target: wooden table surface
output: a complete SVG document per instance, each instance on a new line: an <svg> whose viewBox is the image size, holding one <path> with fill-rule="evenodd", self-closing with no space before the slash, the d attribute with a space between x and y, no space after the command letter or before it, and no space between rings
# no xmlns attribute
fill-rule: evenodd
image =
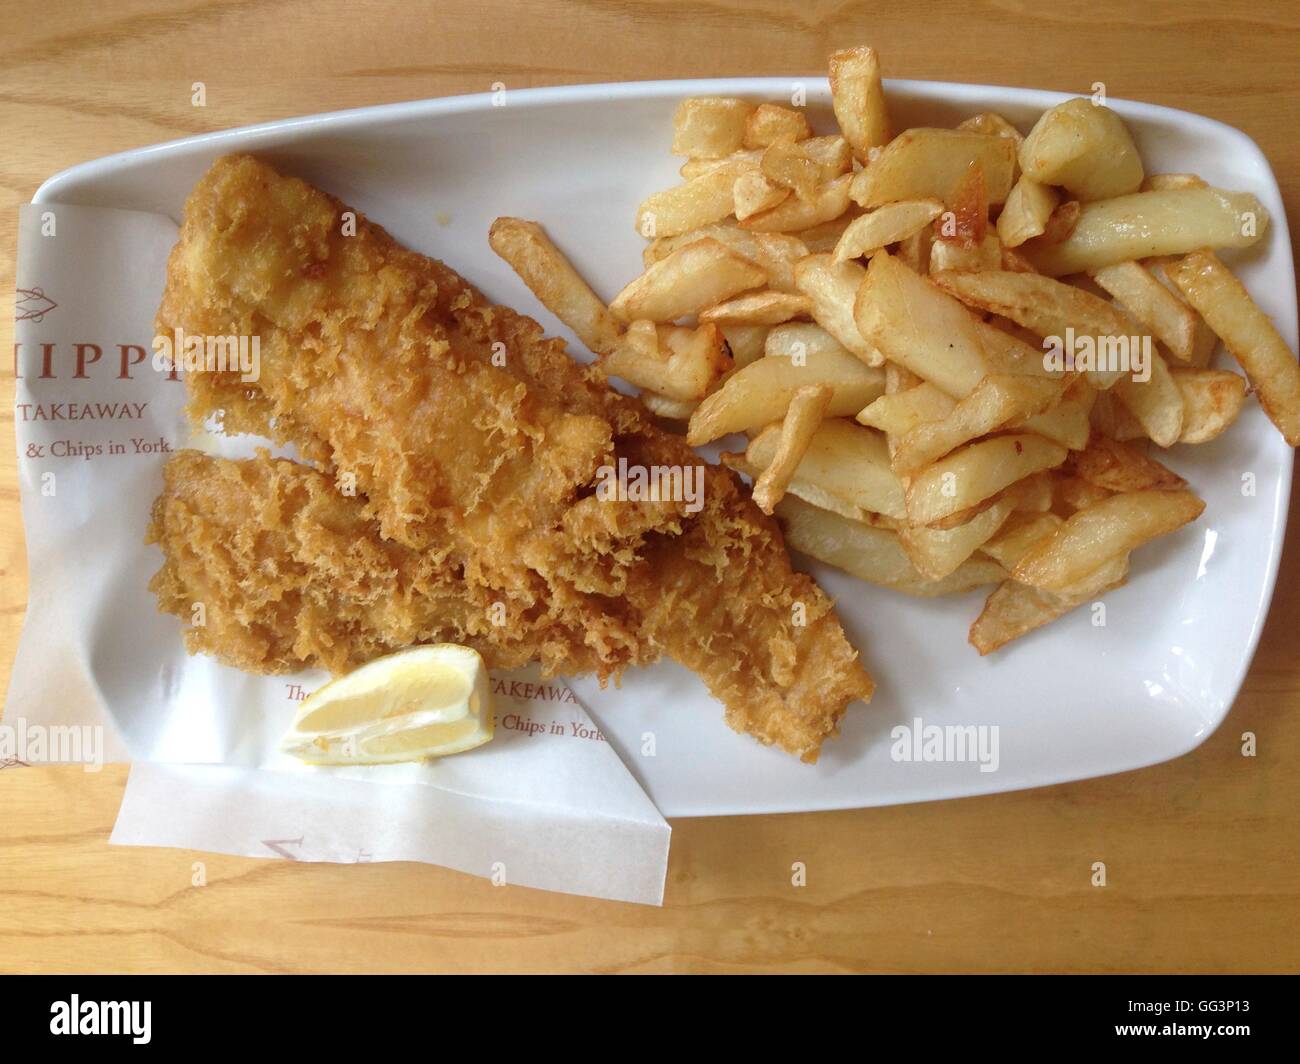
<svg viewBox="0 0 1300 1064"><path fill-rule="evenodd" d="M122 765L91 775L74 768L16 768L0 772L0 971L541 971L630 972L1235 971L1300 969L1298 865L1300 710L1300 545L1294 521L1270 618L1244 689L1225 724L1191 756L1146 771L1048 789L961 801L827 814L676 821L663 909L558 896L421 865L318 866L207 855L208 886L192 888L190 852L110 847L107 842L127 775ZM881 51L887 76L1084 91L1103 80L1110 95L1186 108L1240 127L1262 146L1280 180L1289 214L1300 218L1300 139L1296 136L1300 7L1276 0L1237 5L1179 0L1052 5L1006 0L907 4L715 0L698 5L632 0L451 0L427 5L396 0L130 0L10 1L0 51L0 289L11 290L16 212L48 175L84 160L189 134L332 109L508 87L662 78L822 73L832 48L868 42ZM0 660L6 681L28 594L13 446L12 405L6 397L0 457ZM808 886L790 886L791 862L807 863ZM1108 886L1090 886L1091 863L1106 862ZM207 108L191 106L192 82L207 83ZM1242 732L1258 735L1258 756L1241 756Z"/></svg>

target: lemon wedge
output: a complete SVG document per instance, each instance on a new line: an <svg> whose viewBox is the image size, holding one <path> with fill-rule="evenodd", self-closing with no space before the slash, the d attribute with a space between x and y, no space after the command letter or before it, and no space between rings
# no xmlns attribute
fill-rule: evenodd
<svg viewBox="0 0 1300 1064"><path fill-rule="evenodd" d="M305 699L280 748L284 752L312 764L376 764L418 760L463 752L486 743L493 737L494 725L488 674L480 654L456 643L412 647L375 660L323 686Z"/></svg>

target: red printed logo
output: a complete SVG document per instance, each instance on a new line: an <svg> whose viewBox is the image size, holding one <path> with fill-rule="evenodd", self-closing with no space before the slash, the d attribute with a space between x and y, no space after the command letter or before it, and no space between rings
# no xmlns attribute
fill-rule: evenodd
<svg viewBox="0 0 1300 1064"><path fill-rule="evenodd" d="M46 314L57 307L56 303L46 295L40 287L32 289L17 289L16 310L16 321L30 320L38 323L42 322Z"/></svg>

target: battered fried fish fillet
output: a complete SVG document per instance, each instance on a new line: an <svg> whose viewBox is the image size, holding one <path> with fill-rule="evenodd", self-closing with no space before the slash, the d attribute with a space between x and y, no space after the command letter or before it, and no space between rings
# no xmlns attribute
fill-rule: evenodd
<svg viewBox="0 0 1300 1064"><path fill-rule="evenodd" d="M202 621L184 632L189 651L210 653L231 666L258 673L290 673L312 664L340 674L384 654L419 643L456 642L476 649L490 668L513 669L538 660L547 671L600 672L609 658L639 663L637 641L613 602L588 612L572 611L560 616L507 610L490 588L467 582L434 551L416 551L382 537L357 500L341 495L328 477L301 464L260 454L239 462L185 449L172 456L164 467L164 489L154 504L147 541L163 545L167 558L149 585L164 611L191 619L194 604L203 603Z"/></svg>
<svg viewBox="0 0 1300 1064"><path fill-rule="evenodd" d="M807 576L792 571L777 527L756 508L731 472L703 463L681 440L656 428L640 404L609 389L596 370L579 366L531 320L488 302L445 265L408 251L336 200L249 157L220 159L191 194L157 322L159 332L260 337L260 377L244 384L237 371L187 373L191 415L197 423L218 414L226 432L252 432L291 444L326 477L356 485L358 499L338 498L352 530L372 522L376 547L402 548L425 567L424 583L464 597L451 621L431 613L426 623L483 636L467 613L499 603L527 625L515 645L550 648L535 654L551 672L595 671L603 678L666 654L697 672L721 702L730 726L812 761L851 700L870 697L872 688L826 597ZM303 622L250 604L266 597L264 569L254 564L242 578L246 623L279 633L264 669L354 659L402 629L379 602L327 633L330 639L358 645L340 658L324 656L313 639L298 646ZM636 467L703 468L702 509L686 501L607 501L596 490L603 471L621 459ZM185 613L202 588L199 567L175 565L178 530L154 521L173 572L162 608ZM192 633L190 644L226 658L231 635ZM217 522L220 499L208 498L204 521ZM249 487L270 486L262 475L248 475ZM192 468L168 485L189 484Z"/></svg>

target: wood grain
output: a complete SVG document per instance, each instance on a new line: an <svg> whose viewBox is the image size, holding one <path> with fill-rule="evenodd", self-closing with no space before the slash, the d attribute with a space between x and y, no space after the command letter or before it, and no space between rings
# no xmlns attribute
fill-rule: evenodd
<svg viewBox="0 0 1300 1064"><path fill-rule="evenodd" d="M1231 971L1300 969L1300 776L1294 770L1300 710L1300 566L1293 534L1260 650L1228 722L1191 756L1144 772L1031 792L894 809L676 822L666 906L661 910L546 894L418 865L317 866L107 846L126 770L12 769L0 772L0 971L557 971ZM1300 213L1300 140L1294 136L1300 8L1291 3L1110 2L1057 6L1022 1L903 4L715 0L699 5L631 0L454 0L426 5L390 0L128 0L47 4L10 2L0 52L0 289L11 292L15 211L47 176L79 161L179 136L316 111L511 86L705 76L821 73L831 48L866 41L882 51L887 75L1084 91L1103 80L1110 95L1187 108L1244 129L1270 157L1290 213ZM0 466L0 660L6 679L28 594L13 450L12 377L6 374ZM1090 864L1106 861L1108 886L1090 886ZM1241 757L1242 732L1258 735L1258 757ZM792 862L807 864L808 886L790 886ZM192 82L207 83L207 107L191 106ZM208 886L191 887L194 860L205 862Z"/></svg>

